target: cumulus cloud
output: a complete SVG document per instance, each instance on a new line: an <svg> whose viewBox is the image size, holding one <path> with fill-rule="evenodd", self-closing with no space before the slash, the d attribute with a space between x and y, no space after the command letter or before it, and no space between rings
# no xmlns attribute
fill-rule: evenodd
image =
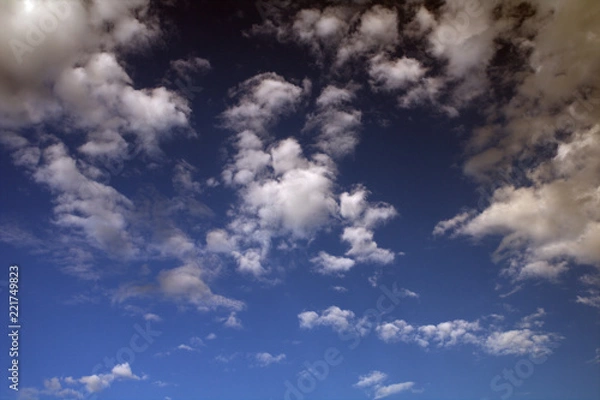
<svg viewBox="0 0 600 400"><path fill-rule="evenodd" d="M242 83L232 92L233 96L238 98L237 104L227 109L222 116L225 126L231 129L241 132L248 129L258 133L264 133L267 127L276 121L279 116L284 115L294 109L307 91L308 87L303 88L288 82L278 74L272 73L264 73L255 76Z"/></svg>
<svg viewBox="0 0 600 400"><path fill-rule="evenodd" d="M536 355L549 354L562 338L560 335L528 329L533 325L539 328L544 323L538 319L544 315L541 308L537 313L526 317L517 326L521 328L503 331L492 325L486 327L481 325L479 321L472 321L458 320L443 322L436 325L427 325L413 326L402 320L397 320L380 324L376 329L380 339L389 343L395 342L414 343L424 348L428 348L432 345L445 348L460 345L474 345L490 355L500 356L505 355L522 355L529 354Z"/></svg>
<svg viewBox="0 0 600 400"><path fill-rule="evenodd" d="M387 380L388 375L380 371L375 370L365 375L359 376L358 382L354 384L354 387L365 389L373 393L374 399L381 399L413 388L415 384L414 382L407 382L383 385L383 381Z"/></svg>
<svg viewBox="0 0 600 400"><path fill-rule="evenodd" d="M134 298L146 297L154 294L158 294L162 296L167 300L173 301L182 305L191 305L200 311L205 311L217 309L226 309L238 311L244 309L245 305L243 302L213 293L207 284L203 281L203 268L196 262L191 262L175 268L161 270L156 278L157 282L143 285L135 284L125 284L119 287L112 295L112 301L119 304L124 302L129 299Z"/></svg>
<svg viewBox="0 0 600 400"><path fill-rule="evenodd" d="M387 379L388 375L380 371L372 371L366 375L359 376L359 381L353 385L356 387L363 388L379 384L386 379Z"/></svg>
<svg viewBox="0 0 600 400"><path fill-rule="evenodd" d="M478 181L489 195L482 199L487 206L439 223L435 233L448 231L454 234L474 237L499 236L501 241L493 259L504 264L503 275L514 281L537 279L556 281L577 265L600 266L600 239L597 189L600 184L597 163L600 146L598 131L600 81L597 75L589 72L599 66L600 58L592 49L597 46L597 38L600 32L590 15L598 11L599 4L590 1L549 3L532 1L517 9L509 2L496 11L499 21L493 29L499 32L498 23L513 27L509 15L519 15L521 27L503 38L511 43L517 57L514 61L523 66L511 79L499 76L504 84L512 85L514 94L488 111L489 123L475 130L467 148L468 158L464 166L464 173ZM479 44L472 50L487 59L487 51ZM480 30L478 24L490 24L484 19L475 21L470 33ZM584 304L593 304L593 293L591 297L579 296L578 301ZM452 59L453 49L442 47L438 50ZM482 29L477 35L483 40L487 33ZM457 43L469 43L470 38L463 42L460 36ZM467 61L457 59L457 66ZM579 46L568 45L575 40Z"/></svg>
<svg viewBox="0 0 600 400"><path fill-rule="evenodd" d="M161 322L162 320L162 319L159 315L152 313L147 313L143 315L143 318L147 321L157 322Z"/></svg>
<svg viewBox="0 0 600 400"><path fill-rule="evenodd" d="M272 364L279 363L286 359L286 355L282 353L277 355L273 355L267 352L261 352L254 355L255 360L258 366L262 367L266 367Z"/></svg>
<svg viewBox="0 0 600 400"><path fill-rule="evenodd" d="M226 327L236 329L241 329L243 326L241 320L237 317L237 313L234 311L230 313L228 317L223 319L223 325Z"/></svg>
<svg viewBox="0 0 600 400"><path fill-rule="evenodd" d="M111 386L114 381L141 380L146 378L146 376L140 377L134 374L131 369L129 363L116 364L109 373L98 374L77 378L69 377L53 377L44 381L44 389L24 388L24 398L37 398L41 395L46 396L51 396L55 398L82 399L87 397L92 393L98 393Z"/></svg>
<svg viewBox="0 0 600 400"><path fill-rule="evenodd" d="M318 256L311 259L311 261L318 266L317 271L323 274L342 274L348 271L355 265L355 261L349 258L333 256L325 252L321 251Z"/></svg>
<svg viewBox="0 0 600 400"><path fill-rule="evenodd" d="M472 321L460 319L431 324L415 325L401 319L379 323L373 327L379 339L386 343L395 343L399 342L415 344L424 349L435 348L449 348L468 345L474 346L486 353L494 356L531 354L536 355L550 354L563 337L555 333L541 331L546 313L540 307L535 313L526 316L516 323L512 329L502 329L497 324L489 323L485 324L485 319ZM372 324L367 317L359 318L352 311L342 309L337 306L331 306L321 312L311 311L304 311L298 314L300 328L308 330L323 326L331 328L336 333L345 335L354 334L361 338L369 334ZM377 374L370 377L374 379L381 376ZM365 376L365 382L369 382L369 376ZM504 318L495 318L497 322Z"/></svg>
<svg viewBox="0 0 600 400"><path fill-rule="evenodd" d="M313 114L309 115L304 130L316 130L320 132L316 139L316 146L325 153L336 159L352 153L358 144L362 113L358 110L352 107L352 102L355 98L356 88L351 87L347 88L342 88L328 84L322 91L316 101L317 111Z"/></svg>
<svg viewBox="0 0 600 400"><path fill-rule="evenodd" d="M298 314L301 329L302 328L307 329L311 329L317 326L328 326L337 332L342 332L351 328L355 315L352 311L347 310L343 310L336 306L331 306L322 312L320 315L313 311L306 311Z"/></svg>
<svg viewBox="0 0 600 400"><path fill-rule="evenodd" d="M354 57L360 56L373 51L393 48L399 42L398 21L397 10L379 5L375 5L362 14L360 18L360 22L356 30L339 47L337 51L336 65L342 65Z"/></svg>
<svg viewBox="0 0 600 400"><path fill-rule="evenodd" d="M382 54L378 54L370 59L369 74L371 78L371 85L375 88L383 90L391 91L404 88L420 79L426 72L418 60L405 57L394 60L389 60Z"/></svg>

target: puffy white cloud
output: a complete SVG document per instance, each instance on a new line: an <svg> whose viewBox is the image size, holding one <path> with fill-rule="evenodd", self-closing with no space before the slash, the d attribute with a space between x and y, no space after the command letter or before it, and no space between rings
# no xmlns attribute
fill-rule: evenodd
<svg viewBox="0 0 600 400"><path fill-rule="evenodd" d="M380 324L376 329L378 335L383 341L387 342L391 342L401 340L407 342L412 339L412 335L415 330L413 326L407 323L403 320L396 320L394 321Z"/></svg>
<svg viewBox="0 0 600 400"><path fill-rule="evenodd" d="M289 30L293 39L303 44L308 45L317 57L323 57L323 53L336 47L342 40L349 29L349 18L351 14L348 10L343 7L327 7L323 11L316 9L308 9L300 10L295 16Z"/></svg>
<svg viewBox="0 0 600 400"><path fill-rule="evenodd" d="M351 248L346 253L346 255L354 257L360 262L370 262L384 264L388 264L394 261L394 253L386 249L379 248L377 244L373 239L373 232L363 227L346 227L342 235L342 239L350 244Z"/></svg>
<svg viewBox="0 0 600 400"><path fill-rule="evenodd" d="M236 259L238 264L238 270L242 272L246 272L258 277L266 272L265 268L261 265L262 257L261 253L259 249L248 249L242 253L238 252L234 252L232 253Z"/></svg>
<svg viewBox="0 0 600 400"><path fill-rule="evenodd" d="M502 332L494 332L487 338L483 344L484 350L493 355L522 355L526 354L541 355L550 353L552 348L560 337L558 335L537 333L528 329L522 329L520 330L513 330Z"/></svg>
<svg viewBox="0 0 600 400"><path fill-rule="evenodd" d="M318 255L318 256L311 259L311 262L319 266L317 271L323 274L342 274L348 271L355 265L355 261L351 259L343 257L339 257L333 256L321 250Z"/></svg>
<svg viewBox="0 0 600 400"><path fill-rule="evenodd" d="M114 365L110 373L85 376L78 379L77 382L82 383L89 393L97 393L105 389L111 385L114 380L138 380L143 379L133 374L129 363Z"/></svg>
<svg viewBox="0 0 600 400"><path fill-rule="evenodd" d="M203 279L203 274L208 273L196 262L192 261L175 268L161 270L158 275L156 284L147 284L143 285L135 284L125 284L119 287L112 295L112 302L120 304L131 298L137 298L157 294L162 295L165 299L176 302L182 305L190 304L200 311L214 310L219 308L238 311L245 308L245 304L241 301L214 294Z"/></svg>
<svg viewBox="0 0 600 400"><path fill-rule="evenodd" d="M379 399L411 389L416 384L413 382L406 382L387 385L383 385L383 381L387 380L388 375L380 371L371 371L369 374L359 376L359 381L353 386L359 388L366 389L373 393L374 399Z"/></svg>
<svg viewBox="0 0 600 400"><path fill-rule="evenodd" d="M375 370L365 375L359 376L359 381L353 385L356 387L362 388L380 384L382 382L387 379L388 375L380 371Z"/></svg>
<svg viewBox="0 0 600 400"><path fill-rule="evenodd" d="M522 318L513 329L504 330L495 323L504 320L499 316L494 316L494 323L482 324L481 320L469 321L460 319L443 322L436 324L413 325L401 319L379 323L375 328L378 338L387 343L394 343L399 342L415 344L425 349L434 346L441 348L448 348L456 346L471 345L491 355L498 356L513 354L521 355L526 354L538 355L551 353L563 337L558 334L536 330L543 326L543 319L547 313L540 307L535 313ZM327 326L339 334L354 332L361 336L366 336L371 330L365 329L365 324L371 323L363 318L357 318L351 310L344 310L336 306L331 306L321 312L311 311L305 311L298 314L299 324L302 329L313 329L320 326ZM363 376L359 382L365 381L362 387L381 375Z"/></svg>
<svg viewBox="0 0 600 400"><path fill-rule="evenodd" d="M338 332L342 332L352 328L352 323L354 319L355 315L352 311L347 310L343 310L336 306L331 306L323 311L320 315L313 311L308 311L298 314L301 328L311 329L317 326L329 326L334 330Z"/></svg>
<svg viewBox="0 0 600 400"><path fill-rule="evenodd" d="M133 257L137 251L136 247L127 229L128 225L128 217L131 211L132 203L129 199L111 187L91 179L83 174L75 159L69 155L67 149L61 142L43 149L42 162L33 173L34 180L48 187L56 196L56 204L54 208L55 222L58 226L74 230L76 234L82 233L91 245L106 251L109 255L125 257Z"/></svg>
<svg viewBox="0 0 600 400"><path fill-rule="evenodd" d="M479 321L454 320L440 323L436 325L430 325L413 326L402 320L383 323L377 326L376 331L380 339L388 343L401 341L405 343L414 343L426 349L434 343L437 347L449 347L468 344L476 346L489 354L497 356L513 354L519 355L530 354L534 355L549 354L562 337L557 334L531 330L533 326L540 328L544 322L540 320L545 314L543 309L538 309L537 313L524 317L517 325L518 329L503 331L494 325L482 326Z"/></svg>
<svg viewBox="0 0 600 400"><path fill-rule="evenodd" d="M362 113L351 106L351 102L355 99L355 93L356 89L352 87L342 88L328 84L322 91L316 101L317 109L316 113L309 115L305 128L305 130L317 130L321 133L316 138L318 148L327 154L335 158L340 158L353 152L358 143L361 124Z"/></svg>
<svg viewBox="0 0 600 400"><path fill-rule="evenodd" d="M374 399L381 399L410 389L414 386L414 382L404 382L402 383L398 383L380 387L377 388Z"/></svg>
<svg viewBox="0 0 600 400"><path fill-rule="evenodd" d="M286 355L282 353L277 355L273 355L267 352L261 352L254 355L255 360L258 366L262 367L266 367L270 365L275 363L279 363L286 359Z"/></svg>
<svg viewBox="0 0 600 400"><path fill-rule="evenodd" d="M159 315L152 313L147 313L143 315L143 318L147 321L157 322L161 322L162 320L162 319Z"/></svg>
<svg viewBox="0 0 600 400"><path fill-rule="evenodd" d="M243 327L242 324L241 320L237 317L237 313L234 311L230 313L228 317L224 319L224 321L223 325L229 328L237 329L241 329Z"/></svg>
<svg viewBox="0 0 600 400"><path fill-rule="evenodd" d="M207 250L218 253L228 253L232 252L235 248L235 244L233 240L225 230L221 229L216 229L208 232L206 236L206 246Z"/></svg>
<svg viewBox="0 0 600 400"><path fill-rule="evenodd" d="M551 3L535 1L520 8L523 18L520 28L508 33L503 30L502 37L511 43L524 68L512 77L498 76L504 83L514 85L514 94L505 102L492 106L488 111L488 124L474 131L467 149L469 156L463 172L478 181L490 195L486 196L487 206L438 224L436 234L448 229L453 234L480 238L494 235L502 238L493 260L507 263L502 273L514 281L533 279L558 280L568 271L578 265L600 266L600 222L598 189L600 183L597 171L600 148L597 122L600 115L600 78L592 72L600 63L600 56L591 49L597 47L600 29L589 16L599 10L600 5L592 1ZM513 25L508 16L517 11L508 3L497 10L498 22L506 28ZM593 293L588 293L591 297L579 296L578 301L584 304L593 304ZM479 43L466 55L487 52ZM474 21L470 34L476 31L479 21ZM478 34L483 40L487 33Z"/></svg>
<svg viewBox="0 0 600 400"><path fill-rule="evenodd" d="M361 15L360 20L357 30L343 43L338 47L336 65L342 65L353 57L359 56L371 51L391 48L398 43L399 39L397 10L384 7L379 5L375 5Z"/></svg>
<svg viewBox="0 0 600 400"><path fill-rule="evenodd" d="M418 60L405 57L394 60L390 60L383 54L378 54L370 59L369 68L369 74L371 78L371 84L374 88L389 91L405 88L412 83L417 82L427 72Z"/></svg>
<svg viewBox="0 0 600 400"><path fill-rule="evenodd" d="M264 133L267 127L276 121L278 117L292 111L301 99L307 88L302 88L286 81L280 76L274 73L264 73L255 76L240 84L233 93L238 99L237 105L228 108L223 114L223 120L226 126L239 132L249 129L259 133Z"/></svg>

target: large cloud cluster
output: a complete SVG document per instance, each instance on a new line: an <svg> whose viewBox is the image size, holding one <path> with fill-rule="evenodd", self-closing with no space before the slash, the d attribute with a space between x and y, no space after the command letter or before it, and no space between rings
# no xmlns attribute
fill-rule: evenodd
<svg viewBox="0 0 600 400"><path fill-rule="evenodd" d="M207 249L213 252L231 254L236 260L239 271L249 273L257 277L264 276L268 272L267 259L275 239L282 239L284 243L313 240L317 234L342 220L347 226L340 238L351 246L345 257L334 256L322 251L313 260L319 272L341 274L352 268L356 262L371 262L389 264L395 259L391 251L379 248L373 238L373 227L396 216L396 210L388 204L372 205L366 201L366 190L361 188L353 195L360 197L354 213L346 213L348 192L338 197L334 190L338 173L335 160L352 152L357 144L361 113L351 108L350 102L354 99L353 89L327 85L316 99L316 113L307 115L306 131L316 130L315 145L318 151L309 156L297 138L275 139L268 129L282 117L288 114L301 104L310 93L311 84L306 80L301 87L274 73L264 73L248 79L232 92L237 102L222 114L224 125L237 132L234 139L234 154L222 174L223 182L237 191L240 203L231 210L231 221L226 230L218 229L209 232L206 237Z"/></svg>

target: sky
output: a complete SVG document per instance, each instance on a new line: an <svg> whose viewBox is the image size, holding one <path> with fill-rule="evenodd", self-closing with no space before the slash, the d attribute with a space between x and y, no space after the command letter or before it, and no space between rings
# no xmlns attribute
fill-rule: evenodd
<svg viewBox="0 0 600 400"><path fill-rule="evenodd" d="M194 399L331 399L592 400L600 398L600 3L595 0L272 0L3 0L0 5L0 286L2 308L8 309L10 265L18 265L19 355L6 357L11 345L7 316L3 325L1 399L189 400ZM17 358L19 367L18 391L11 388L7 370Z"/></svg>

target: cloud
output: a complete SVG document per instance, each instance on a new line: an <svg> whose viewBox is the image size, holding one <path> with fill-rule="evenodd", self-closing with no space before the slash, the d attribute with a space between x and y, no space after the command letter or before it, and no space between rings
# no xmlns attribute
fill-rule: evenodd
<svg viewBox="0 0 600 400"><path fill-rule="evenodd" d="M241 301L214 294L202 279L203 269L195 262L191 262L175 268L161 270L158 275L156 284L147 284L143 285L135 284L122 284L112 295L112 302L120 304L131 298L138 298L147 296L158 293L168 300L176 302L183 306L187 305L191 305L200 311L205 311L218 309L241 310L245 308L245 304Z"/></svg>
<svg viewBox="0 0 600 400"><path fill-rule="evenodd" d="M286 355L282 353L278 355L274 356L269 353L265 352L261 352L263 353L258 353L254 354L254 357L256 362L258 366L262 367L266 367L270 365L275 363L279 363L286 359Z"/></svg>
<svg viewBox="0 0 600 400"><path fill-rule="evenodd" d="M397 44L399 40L398 23L398 17L396 9L386 8L377 4L360 16L360 22L356 30L338 47L336 63L339 67L353 58L374 50L379 50L391 48Z"/></svg>
<svg viewBox="0 0 600 400"><path fill-rule="evenodd" d="M155 314L151 313L147 313L143 316L146 321L159 322L163 321L161 320L163 319L159 316Z"/></svg>
<svg viewBox="0 0 600 400"><path fill-rule="evenodd" d="M231 312L227 318L223 319L223 325L226 327L236 329L240 329L243 327L241 321L237 316L236 312Z"/></svg>
<svg viewBox="0 0 600 400"><path fill-rule="evenodd" d="M597 47L598 27L589 16L598 11L599 5L593 1L549 3L535 1L517 10L509 3L498 9L496 27L485 28L484 24L490 24L490 18L472 19L473 25L457 43L461 47L478 37L471 53L460 53L464 60L459 60L452 47L440 47L440 52L447 55L457 67L471 59L469 54L488 59L484 46L488 33L496 30L514 51L515 57L510 60L516 68L512 74L494 76L505 87L510 84L513 89L507 100L491 106L487 112L488 123L474 130L466 149L468 156L463 169L465 174L478 182L482 188L481 208L442 222L436 228L437 233L445 231L478 239L488 236L499 236L501 241L493 260L504 264L503 275L515 282L536 279L556 281L578 265L599 266L600 217L596 192L600 182L597 172L600 147L597 122L600 115L600 81L597 75L589 73L600 63L600 56L591 49ZM508 15L520 15L520 27L510 33L498 28L499 24L513 26ZM578 296L578 302L585 304L594 304L592 297ZM567 44L576 39L580 45L574 47ZM481 28L481 34L472 35Z"/></svg>
<svg viewBox="0 0 600 400"><path fill-rule="evenodd" d="M410 389L414 386L414 382L404 382L402 383L398 383L380 387L377 388L374 399L381 399Z"/></svg>
<svg viewBox="0 0 600 400"><path fill-rule="evenodd" d="M103 250L110 255L124 257L133 257L138 251L127 229L127 223L133 204L129 199L110 186L104 185L85 175L75 159L69 155L66 146L60 142L49 146L43 150L41 165L32 173L35 181L48 187L56 197L56 203L54 209L55 218L54 223L60 227L73 230L75 235L82 234L92 246Z"/></svg>
<svg viewBox="0 0 600 400"><path fill-rule="evenodd" d="M386 249L379 248L377 244L373 239L373 232L363 227L346 227L343 232L342 239L350 244L351 248L346 253L346 255L354 257L360 262L371 262L383 264L388 264L394 261L394 253Z"/></svg>
<svg viewBox="0 0 600 400"><path fill-rule="evenodd" d="M180 160L175 166L172 181L173 181L173 185L179 192L188 194L187 193L191 194L200 193L202 189L200 183L193 179L193 175L196 171L196 168L184 160Z"/></svg>
<svg viewBox="0 0 600 400"><path fill-rule="evenodd" d="M404 88L413 83L418 81L426 72L418 60L405 57L394 60L388 60L384 54L378 54L370 59L369 74L371 78L370 85L376 89L391 91Z"/></svg>
<svg viewBox="0 0 600 400"><path fill-rule="evenodd" d="M342 88L332 85L328 85L322 91L316 101L317 111L307 117L307 121L304 130L309 131L317 130L319 134L316 139L316 146L325 153L336 159L341 158L353 152L359 141L359 133L362 126L361 118L363 113L351 106L355 98L356 87L350 86L346 88Z"/></svg>
<svg viewBox="0 0 600 400"><path fill-rule="evenodd" d="M325 252L321 251L318 256L311 259L311 262L315 264L319 267L317 270L319 273L326 274L342 274L348 271L355 265L355 261L351 259L343 257L339 257L333 256Z"/></svg>
<svg viewBox="0 0 600 400"><path fill-rule="evenodd" d="M321 315L313 311L309 311L301 312L298 316L301 328L307 329L311 329L317 326L328 326L338 333L343 332L351 328L355 315L352 311L347 310L343 310L336 306L331 306L322 312Z"/></svg>
<svg viewBox="0 0 600 400"><path fill-rule="evenodd" d="M539 308L537 313L524 317L517 325L518 329L514 329L503 331L492 325L486 327L481 325L479 321L454 320L440 323L436 325L430 325L413 326L402 320L397 320L380 324L376 329L380 339L388 343L399 342L414 343L424 348L429 348L433 343L438 347L448 348L459 345L473 345L487 353L494 356L530 354L534 355L551 354L552 350L562 338L560 335L532 330L531 327L540 328L544 322L539 320L546 314Z"/></svg>
<svg viewBox="0 0 600 400"><path fill-rule="evenodd" d="M305 92L306 88L302 88L286 81L276 73L264 73L255 76L240 84L232 93L238 100L237 104L227 109L222 116L225 126L233 130L240 132L248 129L260 134L265 132L267 127L276 121L278 117L293 111L298 104Z"/></svg>
<svg viewBox="0 0 600 400"><path fill-rule="evenodd" d="M372 371L366 375L359 376L359 381L353 386L361 388L378 385L379 384L386 379L387 379L388 375L380 371Z"/></svg>
<svg viewBox="0 0 600 400"><path fill-rule="evenodd" d="M71 386L81 384L88 393L98 393L111 386L114 381L121 380L138 380L145 379L134 374L131 369L129 363L116 364L109 373L103 374L98 374L76 378L69 377L63 378L52 378L44 381L45 390L40 391L32 388L32 392L48 395L61 398L73 398L82 399L86 397L81 391L70 388L65 388L61 385L64 383Z"/></svg>
<svg viewBox="0 0 600 400"><path fill-rule="evenodd" d="M543 317L547 314L540 307L536 312L521 319L513 329L504 330L495 324L484 325L481 320L470 321L459 319L433 324L414 325L400 319L378 323L374 329L379 339L387 343L395 343L399 342L416 344L425 350L434 346L438 348L448 348L467 345L474 346L488 354L496 356L534 354L532 355L550 354L563 337L557 334L536 330L543 326ZM372 323L366 318L357 318L353 311L342 309L336 306L331 306L321 312L311 311L304 311L298 314L300 328L309 330L322 326L329 327L335 332L339 334L355 333L361 337L369 334L369 329L364 328ZM495 321L502 321L500 317Z"/></svg>
<svg viewBox="0 0 600 400"><path fill-rule="evenodd" d="M511 330L503 332L493 332L487 337L483 345L484 350L490 354L495 355L524 355L529 354L538 355L551 353L551 347L553 347L559 337L557 335L537 333L528 329L522 329L520 330Z"/></svg>
<svg viewBox="0 0 600 400"><path fill-rule="evenodd" d="M366 390L373 393L374 399L379 399L411 389L416 384L413 382L406 382L387 385L383 385L383 382L388 379L388 375L380 371L374 370L367 374L359 376L359 381L352 386Z"/></svg>

